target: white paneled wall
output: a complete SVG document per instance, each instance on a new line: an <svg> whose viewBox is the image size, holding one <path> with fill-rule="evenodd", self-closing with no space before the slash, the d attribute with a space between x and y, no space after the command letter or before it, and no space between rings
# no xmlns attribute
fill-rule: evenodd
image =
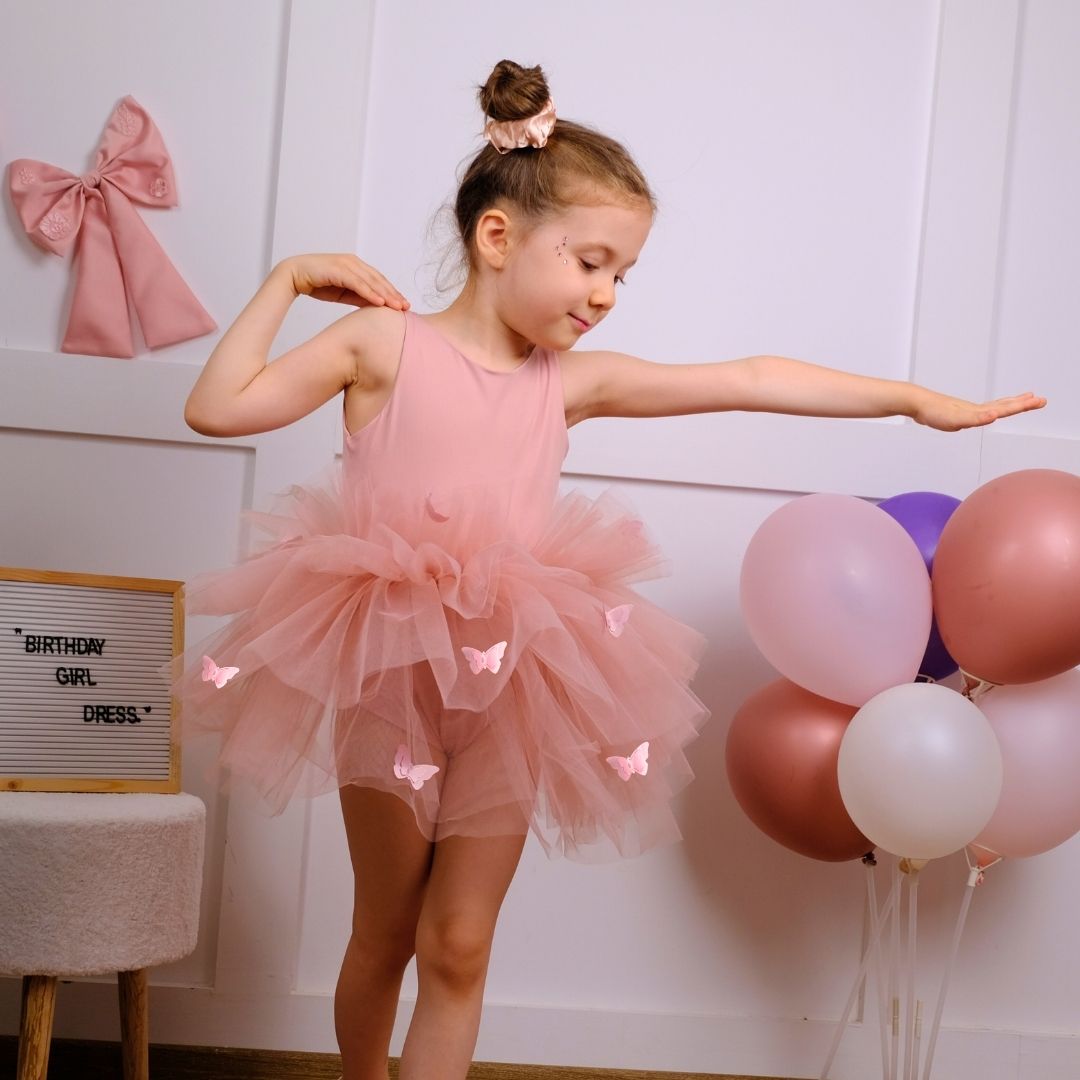
<svg viewBox="0 0 1080 1080"><path fill-rule="evenodd" d="M0 93L11 104L0 127L2 158L39 157L80 172L112 105L129 92L153 115L176 161L181 207L143 216L223 331L277 259L300 250L357 250L426 311L445 305L433 282L447 233L427 230L480 141L474 88L501 57L545 65L559 112L624 140L658 191L661 215L613 315L586 344L679 363L775 353L978 398L1035 390L1051 398L1047 409L979 430L945 435L901 419L841 420L735 413L652 420L598 420L573 428L564 485L595 494L614 482L642 512L671 560L672 574L640 589L704 632L711 643L695 688L715 713L689 754L698 779L679 798L685 843L623 864L594 867L551 861L530 841L501 914L477 1059L778 1075L817 1075L855 970L862 924L862 866L816 864L772 844L741 815L725 782L722 751L728 721L746 696L775 676L741 627L737 588L741 555L759 523L790 497L819 490L876 498L927 488L963 497L989 478L1028 466L1080 470L1080 381L1073 362L1080 221L1073 196L1080 178L1080 9L1070 0L742 1L525 5L317 0L164 6L105 0L89 11L50 0L3 16ZM283 431L240 440L205 440L183 426L181 404L216 335L124 362L56 354L70 269L28 244L6 199L0 302L0 559L9 564L180 578L229 561L241 545L235 513L323 466L340 446L340 401ZM241 791L224 800L201 774L212 746L186 753L186 785L211 807L203 931L196 955L151 973L154 1041L333 1050L332 990L350 924L351 876L337 801L327 797L266 819ZM1078 840L1040 858L995 867L975 897L936 1061L956 1080L1062 1080L1080 1073L1074 903L1080 877ZM959 856L923 872L921 998L931 1001L965 877ZM113 988L85 979L61 990L58 1035L117 1038ZM862 1080L879 1067L874 1023L852 1029L833 1075ZM275 352L312 333L341 312L305 300L290 315ZM0 1008L6 1032L18 1024L18 986L4 980ZM417 986L410 968L392 1051L399 1053Z"/></svg>

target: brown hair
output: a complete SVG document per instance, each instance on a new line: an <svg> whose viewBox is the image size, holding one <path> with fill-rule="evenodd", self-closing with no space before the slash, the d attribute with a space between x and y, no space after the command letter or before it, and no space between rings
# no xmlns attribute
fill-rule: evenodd
<svg viewBox="0 0 1080 1080"><path fill-rule="evenodd" d="M573 204L615 200L646 203L654 214L657 208L656 199L641 171L622 144L586 126L559 117L543 148L526 147L501 153L488 142L468 165L456 196L454 212L468 270L475 266L474 233L479 217L492 206L508 203L532 224ZM483 86L478 87L479 102L486 116L498 121L519 120L534 116L551 97L546 78L540 66L525 68L507 59L498 63Z"/></svg>

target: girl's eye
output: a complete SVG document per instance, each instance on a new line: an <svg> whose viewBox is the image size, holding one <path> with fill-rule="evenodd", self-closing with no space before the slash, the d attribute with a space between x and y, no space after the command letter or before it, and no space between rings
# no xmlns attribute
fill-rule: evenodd
<svg viewBox="0 0 1080 1080"><path fill-rule="evenodd" d="M584 269L588 271L592 271L599 268L595 265L590 263L583 259L578 259ZM619 285L626 285L627 283L624 278L617 276L616 275L615 280Z"/></svg>

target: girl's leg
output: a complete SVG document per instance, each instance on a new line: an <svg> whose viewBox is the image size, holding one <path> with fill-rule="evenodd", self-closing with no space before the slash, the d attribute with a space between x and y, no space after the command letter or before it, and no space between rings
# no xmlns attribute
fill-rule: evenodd
<svg viewBox="0 0 1080 1080"><path fill-rule="evenodd" d="M419 995L401 1058L400 1080L465 1080L475 1047L479 1027L484 986L497 917L523 849L526 834L480 838L451 836L438 840L417 929L416 948Z"/></svg>
<svg viewBox="0 0 1080 1080"><path fill-rule="evenodd" d="M387 1080L387 1060L402 976L415 948L416 930L434 847L419 830L411 807L395 794L351 784L338 790L355 880L352 930L335 993L334 1015L345 1080Z"/></svg>

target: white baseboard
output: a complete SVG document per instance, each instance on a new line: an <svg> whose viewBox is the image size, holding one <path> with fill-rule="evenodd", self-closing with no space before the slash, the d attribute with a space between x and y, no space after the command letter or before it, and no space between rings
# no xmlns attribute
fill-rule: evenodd
<svg viewBox="0 0 1080 1080"><path fill-rule="evenodd" d="M836 1028L822 1021L629 1013L522 1006L486 1003L475 1060L812 1079L819 1075ZM219 994L207 988L150 986L150 1027L152 1043L336 1052L331 998L321 994L274 996ZM937 1047L933 1075L938 1080L1076 1080L1080 1075L1080 1037L943 1028ZM116 980L60 982L53 1032L57 1038L120 1040ZM882 1074L880 1044L877 1024L852 1025L845 1034L830 1080L874 1080ZM0 1034L17 1035L21 985L17 978L0 978ZM399 1055L412 1011L413 1001L402 1000L390 1052Z"/></svg>

